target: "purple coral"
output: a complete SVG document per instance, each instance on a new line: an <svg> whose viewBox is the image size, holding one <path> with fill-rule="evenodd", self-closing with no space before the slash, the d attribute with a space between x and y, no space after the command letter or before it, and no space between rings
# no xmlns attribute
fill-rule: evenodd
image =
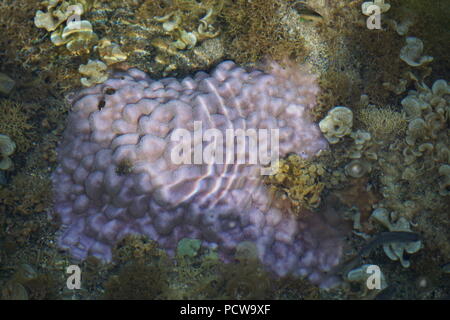
<svg viewBox="0 0 450 320"><path fill-rule="evenodd" d="M271 199L258 171L259 165L241 164L173 164L169 152L175 147L169 136L175 128L183 128L193 132L193 121L202 121L204 128L217 128L223 132L227 128L280 128L280 156L295 152L308 158L327 146L317 126L308 119L308 112L314 105L318 88L312 75L292 67L284 69L276 64L271 64L269 72L255 71L249 72L230 61L224 61L210 74L199 72L192 78L151 80L147 74L136 69L117 73L104 83L81 91L73 100L73 106L63 140L58 150L59 166L53 176L55 195L55 211L62 220L62 233L59 239L60 247L68 249L74 258L85 259L89 254L109 262L112 258L112 247L127 234L142 234L158 242L160 246L173 253L179 240L186 237L201 239L204 246L215 247L225 261L230 260L239 242L250 241L255 242L261 262L280 276L290 272L307 277L313 281L323 283L325 273L339 263L342 247L338 234L319 213L308 219L300 219L284 213L271 204Z"/></svg>

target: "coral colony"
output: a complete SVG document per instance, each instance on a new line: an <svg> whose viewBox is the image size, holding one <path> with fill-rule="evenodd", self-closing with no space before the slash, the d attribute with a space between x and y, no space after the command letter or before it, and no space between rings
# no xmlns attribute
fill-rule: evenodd
<svg viewBox="0 0 450 320"><path fill-rule="evenodd" d="M173 161L174 154L186 160L192 160L195 148L212 148L214 156L221 150L217 146L218 136L226 137L226 129L258 130L278 129L279 157L294 153L308 159L328 146L318 127L309 120L308 113L314 106L318 90L314 76L294 66L285 68L273 63L268 65L266 72L256 70L246 71L229 60L219 64L211 74L200 72L180 80L173 78L153 80L145 73L135 69L114 74L105 82L79 92L72 100L72 108L63 140L59 148L59 166L53 176L55 195L55 210L62 222L62 232L59 238L59 246L66 249L77 259L84 259L90 255L109 262L112 258L112 248L123 237L130 234L145 235L173 254L178 242L184 238L201 239L203 246L216 250L224 261L231 260L239 243L255 243L260 261L277 275L284 275L290 273L308 277L311 281L326 286L333 280L326 273L339 263L342 251L341 234L323 211L301 218L283 211L274 205L267 188L262 182L261 163L255 164L248 161L252 152L247 145L243 150L245 163L236 161L240 149L234 156L235 161L194 163ZM172 134L180 128L192 136L192 148L184 149L186 140L174 138ZM199 121L203 130L215 129L216 136L209 139L195 139ZM266 134L267 153L273 155L273 146Z"/></svg>

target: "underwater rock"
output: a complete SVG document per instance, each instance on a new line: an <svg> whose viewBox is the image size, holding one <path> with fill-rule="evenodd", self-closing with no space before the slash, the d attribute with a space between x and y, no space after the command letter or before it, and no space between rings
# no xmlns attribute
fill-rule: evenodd
<svg viewBox="0 0 450 320"><path fill-rule="evenodd" d="M450 165L444 164L439 167L439 173L441 181L439 183L440 193L442 196L446 196L450 195Z"/></svg>
<svg viewBox="0 0 450 320"><path fill-rule="evenodd" d="M184 238L179 241L179 242L177 246L177 256L182 257L186 257L184 256L191 257L195 257L197 254L201 246L201 240L196 239Z"/></svg>

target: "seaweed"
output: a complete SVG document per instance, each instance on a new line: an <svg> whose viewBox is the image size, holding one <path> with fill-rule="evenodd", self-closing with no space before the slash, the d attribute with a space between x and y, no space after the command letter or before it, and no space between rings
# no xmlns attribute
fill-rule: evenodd
<svg viewBox="0 0 450 320"><path fill-rule="evenodd" d="M141 262L132 262L122 268L119 274L111 276L105 285L105 293L103 298L115 300L152 300L164 298L167 293L168 285L167 274L164 269L154 265L146 265Z"/></svg>
<svg viewBox="0 0 450 320"><path fill-rule="evenodd" d="M272 279L269 273L263 269L260 263L257 259L242 259L236 262L225 264L220 268L218 277L209 283L208 287L205 288L205 294L207 299L233 299L244 300L267 299L274 299L275 293Z"/></svg>
<svg viewBox="0 0 450 320"><path fill-rule="evenodd" d="M228 46L227 49L231 58L239 63L259 62L264 58L269 58L281 62L287 57L298 61L305 53L303 42L300 36L291 36L280 19L283 14L279 11L287 10L285 1L279 0L255 0L251 1L243 0L230 0L225 2L221 17L224 22L224 30L225 42Z"/></svg>

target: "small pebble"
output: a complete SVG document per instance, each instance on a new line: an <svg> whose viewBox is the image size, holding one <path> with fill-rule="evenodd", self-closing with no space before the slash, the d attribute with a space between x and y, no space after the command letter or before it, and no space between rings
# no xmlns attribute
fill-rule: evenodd
<svg viewBox="0 0 450 320"><path fill-rule="evenodd" d="M0 73L0 93L5 95L9 95L15 85L15 81L5 74L4 73Z"/></svg>

